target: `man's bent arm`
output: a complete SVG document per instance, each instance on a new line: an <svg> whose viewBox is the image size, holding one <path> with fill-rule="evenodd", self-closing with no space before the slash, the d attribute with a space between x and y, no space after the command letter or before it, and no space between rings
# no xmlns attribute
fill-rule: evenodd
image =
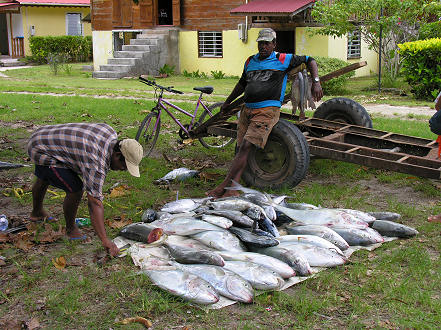
<svg viewBox="0 0 441 330"><path fill-rule="evenodd" d="M320 82L314 82L314 78L319 76L318 71L318 67L316 62L314 59L310 59L307 64L309 72L311 73L311 77L313 78L312 89L312 95L315 101L319 101L323 96L323 91L321 87Z"/></svg>
<svg viewBox="0 0 441 330"><path fill-rule="evenodd" d="M245 88L238 82L231 93L230 94L227 98L222 106L221 111L225 111L224 110L227 106L244 92Z"/></svg>
<svg viewBox="0 0 441 330"><path fill-rule="evenodd" d="M104 225L104 209L102 201L94 197L87 193L88 199L88 206L92 224L94 229L98 236L101 240L103 245L109 252L112 256L116 256L119 254L119 250L115 244L107 237L106 231Z"/></svg>

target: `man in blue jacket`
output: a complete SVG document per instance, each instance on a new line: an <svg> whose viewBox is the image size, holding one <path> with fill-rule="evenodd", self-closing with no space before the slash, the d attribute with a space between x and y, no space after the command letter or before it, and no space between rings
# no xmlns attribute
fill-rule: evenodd
<svg viewBox="0 0 441 330"><path fill-rule="evenodd" d="M264 148L272 129L279 119L282 102L284 98L287 81L287 73L304 62L312 76L312 95L315 101L319 101L324 95L319 81L317 63L312 57L281 53L276 53L276 32L269 28L261 29L257 39L258 45L258 54L249 57L245 63L242 75L235 87L222 106L222 112L229 104L243 93L245 104L240 113L237 136L237 142L239 150L234 159L225 180L218 186L206 194L218 198L239 194L235 191L224 189L231 184L233 179L238 183L246 166L249 153L253 145Z"/></svg>

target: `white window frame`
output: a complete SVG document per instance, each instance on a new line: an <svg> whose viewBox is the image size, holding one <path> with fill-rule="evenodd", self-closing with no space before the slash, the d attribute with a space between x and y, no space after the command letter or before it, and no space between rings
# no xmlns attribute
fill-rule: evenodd
<svg viewBox="0 0 441 330"><path fill-rule="evenodd" d="M198 56L201 58L213 57L216 58L223 58L223 38L222 31L198 31Z"/></svg>
<svg viewBox="0 0 441 330"><path fill-rule="evenodd" d="M353 32L349 32L347 36L347 59L361 58L361 34L360 30L354 30Z"/></svg>
<svg viewBox="0 0 441 330"><path fill-rule="evenodd" d="M84 36L84 31L83 24L81 20L82 18L82 14L80 13L66 13L66 35L80 36ZM77 15L79 16L80 34L69 34L69 15Z"/></svg>

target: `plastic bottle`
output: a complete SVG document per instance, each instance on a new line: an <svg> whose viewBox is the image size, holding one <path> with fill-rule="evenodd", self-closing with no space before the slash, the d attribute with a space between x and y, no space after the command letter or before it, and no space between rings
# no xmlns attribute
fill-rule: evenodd
<svg viewBox="0 0 441 330"><path fill-rule="evenodd" d="M75 223L76 223L78 227L82 227L91 225L91 220L88 218L77 218L75 219Z"/></svg>
<svg viewBox="0 0 441 330"><path fill-rule="evenodd" d="M8 221L6 215L2 214L1 216L0 214L0 231L4 231L8 229Z"/></svg>

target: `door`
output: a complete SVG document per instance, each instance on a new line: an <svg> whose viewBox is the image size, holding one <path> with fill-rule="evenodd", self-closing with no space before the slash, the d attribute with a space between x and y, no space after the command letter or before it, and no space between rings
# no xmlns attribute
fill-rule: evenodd
<svg viewBox="0 0 441 330"><path fill-rule="evenodd" d="M113 27L116 28L124 27L125 28L131 28L133 23L132 11L132 7L133 1L131 0L113 0L113 8L112 19Z"/></svg>
<svg viewBox="0 0 441 330"><path fill-rule="evenodd" d="M3 55L9 55L9 46L7 30L7 25L6 14L4 13L0 13L0 54Z"/></svg>
<svg viewBox="0 0 441 330"><path fill-rule="evenodd" d="M282 53L295 53L295 31L276 31L276 51Z"/></svg>
<svg viewBox="0 0 441 330"><path fill-rule="evenodd" d="M158 0L158 14L157 12L158 18L158 24L161 25L173 25L173 1L171 0Z"/></svg>

